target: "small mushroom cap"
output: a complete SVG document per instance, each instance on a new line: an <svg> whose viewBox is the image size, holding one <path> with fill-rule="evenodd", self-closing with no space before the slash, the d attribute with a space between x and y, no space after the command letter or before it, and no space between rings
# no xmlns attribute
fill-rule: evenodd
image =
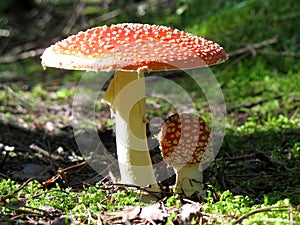
<svg viewBox="0 0 300 225"><path fill-rule="evenodd" d="M192 114L183 114L180 116L177 114L170 116L165 122L165 125L161 128L160 139L160 147L162 156L164 160L168 165L173 166L178 166L188 164L196 164L201 162L204 152L206 151L210 141L210 131L206 123L203 118L197 116Z"/></svg>
<svg viewBox="0 0 300 225"><path fill-rule="evenodd" d="M174 69L183 69L207 66L224 62L227 58L225 51L217 44L203 37L198 37L188 33L167 27L163 26L133 23L124 23L108 26L95 27L71 36L47 48L41 57L43 66L75 70L104 71L119 70L119 69L131 71L143 69L150 71L154 71Z"/></svg>

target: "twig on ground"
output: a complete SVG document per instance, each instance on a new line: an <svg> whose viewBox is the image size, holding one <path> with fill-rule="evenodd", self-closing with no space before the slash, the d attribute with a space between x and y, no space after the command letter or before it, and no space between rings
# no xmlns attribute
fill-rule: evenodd
<svg viewBox="0 0 300 225"><path fill-rule="evenodd" d="M239 55L243 55L244 53L249 52L253 55L256 56L256 49L257 49L273 44L277 43L279 37L275 36L270 39L262 41L262 42L251 44L247 44L246 47L241 48L237 50L230 52L229 55L230 57Z"/></svg>
<svg viewBox="0 0 300 225"><path fill-rule="evenodd" d="M269 101L271 99L261 99L261 100L253 102L249 102L235 105L230 107L227 107L227 111L228 113L232 112L237 109L244 108L251 108L257 105L260 105L264 103ZM274 99L279 99L283 97L280 93L279 95L274 96Z"/></svg>
<svg viewBox="0 0 300 225"><path fill-rule="evenodd" d="M44 52L44 48L42 49L37 49L24 52L21 53L16 55L7 55L0 57L0 63L10 63L15 62L22 59L30 58L35 57L40 55Z"/></svg>
<svg viewBox="0 0 300 225"><path fill-rule="evenodd" d="M149 189L149 186L140 187L140 186L129 184L116 183L112 183L109 185L114 186L121 187L134 188L138 190L143 191L147 193L152 195L154 197L158 199L160 199L160 197L156 195L158 193L156 192L155 192L147 190L148 187Z"/></svg>
<svg viewBox="0 0 300 225"><path fill-rule="evenodd" d="M210 221L222 218L230 220L234 219L235 218L231 215L221 214L211 214L203 212L201 212L202 217L207 221Z"/></svg>
<svg viewBox="0 0 300 225"><path fill-rule="evenodd" d="M23 189L29 182L35 180L36 178L34 177L32 177L30 178L24 182L21 186L21 187L16 190L11 194L1 197L0 198L0 202L5 202L6 199L14 197L17 193Z"/></svg>
<svg viewBox="0 0 300 225"><path fill-rule="evenodd" d="M245 52L238 57L233 60L231 60L228 66L226 66L224 70L227 70L242 60L250 55L250 52L248 51L246 52Z"/></svg>
<svg viewBox="0 0 300 225"><path fill-rule="evenodd" d="M290 117L289 120L291 121L295 119L299 112L299 108L296 108L296 109Z"/></svg>
<svg viewBox="0 0 300 225"><path fill-rule="evenodd" d="M298 97L294 97L291 99L295 102L300 102L300 97L296 98Z"/></svg>
<svg viewBox="0 0 300 225"><path fill-rule="evenodd" d="M11 178L6 175L2 173L0 173L0 176L6 179L10 179Z"/></svg>
<svg viewBox="0 0 300 225"><path fill-rule="evenodd" d="M231 61L232 62L228 65L226 67L224 70L227 70L240 61L245 58L249 56L249 55L256 56L258 52L258 49L269 45L274 44L278 41L278 38L279 37L275 36L273 38L257 43L251 44L247 44L246 47L241 48L236 50L229 53L228 52L229 57L238 56L238 57Z"/></svg>
<svg viewBox="0 0 300 225"><path fill-rule="evenodd" d="M15 98L21 101L22 103L23 104L27 104L27 106L29 101L30 103L30 99L26 98L23 98L25 97L17 93L13 90L12 90L10 86L1 84L0 87L4 89L5 89L5 90L7 93L7 95L11 95Z"/></svg>
<svg viewBox="0 0 300 225"><path fill-rule="evenodd" d="M88 163L86 162L88 161L84 161L80 163L75 165L70 166L66 168L61 169L62 172L64 172L71 169L82 166Z"/></svg>
<svg viewBox="0 0 300 225"><path fill-rule="evenodd" d="M144 6L142 5L150 6L150 5L152 6L158 3L162 3L167 1L165 0L146 0L146 1L135 3L130 4L126 6L123 8L119 8L115 10L109 11L111 12L106 13L103 15L96 18L94 18L95 22L95 23L99 23L104 22L108 20L112 19L124 13L125 12L136 10L139 6Z"/></svg>
<svg viewBox="0 0 300 225"><path fill-rule="evenodd" d="M268 207L256 209L249 212L238 218L234 223L235 224L241 224L243 220L250 216L255 214L258 213L271 211L278 210L284 211L290 208L288 207L290 206L270 206L272 207Z"/></svg>
<svg viewBox="0 0 300 225"><path fill-rule="evenodd" d="M20 126L17 124L9 120L10 121L7 121L0 119L0 125L5 125L11 128L13 128L21 131L28 134L32 132L30 129Z"/></svg>
<svg viewBox="0 0 300 225"><path fill-rule="evenodd" d="M6 161L7 160L9 155L9 151L4 150L4 156L0 163L0 169L2 169ZM2 150L0 147L0 152Z"/></svg>
<svg viewBox="0 0 300 225"><path fill-rule="evenodd" d="M293 224L294 222L293 210L293 206L291 204L289 207L289 223Z"/></svg>
<svg viewBox="0 0 300 225"><path fill-rule="evenodd" d="M283 15L280 17L274 20L276 21L280 21L294 19L298 19L300 16L300 12L291 12L293 13L288 13Z"/></svg>
<svg viewBox="0 0 300 225"><path fill-rule="evenodd" d="M31 149L37 152L38 153L39 153L48 158L56 160L64 160L64 158L58 155L52 154L45 150L34 144L32 144L28 147Z"/></svg>
<svg viewBox="0 0 300 225"><path fill-rule="evenodd" d="M25 214L26 216L26 217L33 222L35 221L29 218L29 216L38 217L45 216L49 218L50 217L51 217L50 213L45 210L33 207L25 206L19 206L25 209L19 209L19 207L16 211L17 215L13 217L10 218L12 221L17 219L21 216L22 218ZM33 212L36 211L38 212Z"/></svg>
<svg viewBox="0 0 300 225"><path fill-rule="evenodd" d="M290 223L292 222L288 222L290 221L286 219L274 218L267 218L263 219L255 219L255 221L253 221L250 223L246 225L259 224L260 224L260 222L263 224L299 224L295 222Z"/></svg>
<svg viewBox="0 0 300 225"><path fill-rule="evenodd" d="M74 25L75 25L78 18L82 13L82 12L85 8L85 3L82 1L78 1L80 2L74 2L74 7L72 15L68 21L62 32L65 35L69 35Z"/></svg>
<svg viewBox="0 0 300 225"><path fill-rule="evenodd" d="M277 56L281 56L290 57L299 58L300 56L300 54L294 53L296 52L284 51L277 51L263 50L259 50L259 53L264 55Z"/></svg>

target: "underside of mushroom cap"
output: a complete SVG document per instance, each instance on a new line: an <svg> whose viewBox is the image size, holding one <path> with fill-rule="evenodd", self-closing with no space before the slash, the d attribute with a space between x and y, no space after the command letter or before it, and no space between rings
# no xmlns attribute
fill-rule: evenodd
<svg viewBox="0 0 300 225"><path fill-rule="evenodd" d="M160 137L160 147L163 159L168 165L173 166L178 166L188 164L197 164L201 162L204 153L207 149L210 139L210 131L206 123L203 118L192 114L183 114L179 116L179 114L175 114L170 117L165 121L165 125L162 127Z"/></svg>
<svg viewBox="0 0 300 225"><path fill-rule="evenodd" d="M128 70L128 71L144 69L150 71L154 71L176 69L185 69L212 65L223 62L227 59L227 55L221 46L203 37L198 37L188 33L167 27L163 26L133 23L125 23L108 26L95 27L71 36L53 45L46 49L42 56L42 63L44 67L51 67L75 70L103 71L120 70Z"/></svg>

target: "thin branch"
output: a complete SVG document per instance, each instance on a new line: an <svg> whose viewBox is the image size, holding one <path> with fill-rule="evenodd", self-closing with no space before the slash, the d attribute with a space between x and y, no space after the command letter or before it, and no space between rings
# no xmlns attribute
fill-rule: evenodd
<svg viewBox="0 0 300 225"><path fill-rule="evenodd" d="M82 166L88 163L86 162L88 161L84 161L80 163L75 165L70 166L66 168L61 169L61 172L64 172L71 169Z"/></svg>
<svg viewBox="0 0 300 225"><path fill-rule="evenodd" d="M0 57L0 63L8 63L15 62L22 59L30 58L35 57L40 55L44 52L44 48L42 49L37 49L28 51L15 55L7 55Z"/></svg>
<svg viewBox="0 0 300 225"><path fill-rule="evenodd" d="M0 177L2 177L6 179L10 179L10 177L2 173L0 173Z"/></svg>
<svg viewBox="0 0 300 225"><path fill-rule="evenodd" d="M245 52L235 59L229 63L230 64L226 66L224 70L227 70L242 60L250 55L250 52L248 51L246 52Z"/></svg>
<svg viewBox="0 0 300 225"><path fill-rule="evenodd" d="M32 132L32 130L28 129L29 128L23 127L21 126L16 123L12 122L11 120L7 121L0 119L0 125L5 125L11 128L13 128L21 131L28 134Z"/></svg>
<svg viewBox="0 0 300 225"><path fill-rule="evenodd" d="M9 85L5 85L4 83L4 85L0 84L0 88L1 88L5 89L7 93L6 95L11 95L15 98L16 98L22 102L22 104L26 104L29 105L30 99L26 98L24 98L24 96L15 92Z"/></svg>
<svg viewBox="0 0 300 225"><path fill-rule="evenodd" d="M73 11L72 16L69 20L65 27L64 28L62 32L64 35L68 35L71 31L73 27L76 23L77 19L81 16L82 12L85 8L85 3L83 3L83 1L78 2L80 3L75 2Z"/></svg>
<svg viewBox="0 0 300 225"><path fill-rule="evenodd" d="M269 101L269 99L263 99L253 102L249 102L235 105L227 108L227 112L232 112L237 109L244 108L251 108L255 106L260 105L264 103ZM283 96L279 94L274 97L274 99L279 99L283 97Z"/></svg>
<svg viewBox="0 0 300 225"><path fill-rule="evenodd" d="M23 183L20 187L11 194L1 197L0 198L0 202L5 202L6 199L14 197L17 193L21 191L29 182L35 180L36 178L34 177L32 177L30 178Z"/></svg>
<svg viewBox="0 0 300 225"><path fill-rule="evenodd" d="M300 58L300 54L294 53L296 52L284 51L274 51L264 50L260 50L259 53L264 55L277 56L292 57L296 58Z"/></svg>
<svg viewBox="0 0 300 225"><path fill-rule="evenodd" d="M260 224L260 222L263 224L297 224L294 222L290 222L290 221L286 219L274 218L267 218L263 219L255 219L255 221L253 221L247 225L258 224Z"/></svg>
<svg viewBox="0 0 300 225"><path fill-rule="evenodd" d="M243 53L249 52L253 55L256 55L256 49L257 49L273 44L277 43L279 37L275 36L270 39L264 40L264 41L252 44L247 44L246 47L241 48L231 52L229 54L230 57L245 54Z"/></svg>
<svg viewBox="0 0 300 225"><path fill-rule="evenodd" d="M95 23L100 23L114 18L124 13L125 12L136 10L139 6L144 6L142 5L150 6L150 5L152 6L158 3L162 3L168 1L166 0L146 0L146 1L135 3L126 6L122 9L123 8L119 8L115 10L113 10L103 15L96 18L95 19Z"/></svg>
<svg viewBox="0 0 300 225"><path fill-rule="evenodd" d="M295 119L299 112L299 108L296 108L296 109L290 117L289 120L291 121Z"/></svg>
<svg viewBox="0 0 300 225"><path fill-rule="evenodd" d="M296 18L297 20L300 16L300 12L294 12L292 13L284 14L283 16L276 19L275 21L280 21L294 19Z"/></svg>
<svg viewBox="0 0 300 225"><path fill-rule="evenodd" d="M52 154L45 150L34 144L32 144L28 147L31 149L37 152L38 153L39 153L48 158L56 160L64 160L63 157L62 157L58 155Z"/></svg>
<svg viewBox="0 0 300 225"><path fill-rule="evenodd" d="M278 210L286 209L287 211L289 208L289 206L270 206L272 207L268 207L256 209L249 212L238 218L234 223L235 224L241 224L241 222L245 219L250 216L258 213L271 211Z"/></svg>

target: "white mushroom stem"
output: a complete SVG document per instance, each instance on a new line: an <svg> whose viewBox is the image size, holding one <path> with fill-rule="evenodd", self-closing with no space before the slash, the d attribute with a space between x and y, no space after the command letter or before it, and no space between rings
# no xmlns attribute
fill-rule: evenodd
<svg viewBox="0 0 300 225"><path fill-rule="evenodd" d="M114 76L103 99L111 105L111 109L115 115L116 125L116 139L118 160L122 183L143 186L151 184L150 190L155 191L159 191L158 185L157 185L148 148L146 133L146 108L145 97L146 93L145 88L145 79L142 71L137 72L117 71Z"/></svg>
<svg viewBox="0 0 300 225"><path fill-rule="evenodd" d="M174 169L176 174L176 183L174 189L175 193L182 193L187 196L191 196L193 195L200 196L204 197L205 194L203 182L203 176L202 171L199 170L199 164L187 164L183 166L173 166Z"/></svg>

